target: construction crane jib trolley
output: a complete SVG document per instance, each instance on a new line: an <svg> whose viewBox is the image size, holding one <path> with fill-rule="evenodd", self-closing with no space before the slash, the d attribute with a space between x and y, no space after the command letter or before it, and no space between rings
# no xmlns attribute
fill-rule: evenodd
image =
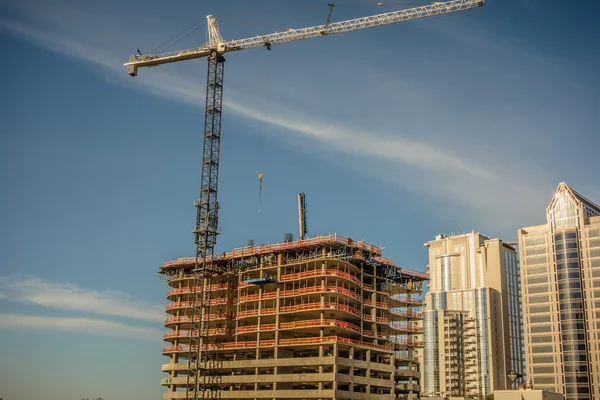
<svg viewBox="0 0 600 400"><path fill-rule="evenodd" d="M164 64L206 57L208 61L207 81L200 195L200 199L195 203L197 214L194 232L196 247L196 259L193 271L194 287L192 295L192 323L190 331L194 333L190 337L188 373L185 398L190 399L216 398L220 384L219 377L211 371L215 364L211 354L209 329L210 319L210 289L213 275L223 273L212 263L218 228L218 208L217 197L221 126L222 94L225 53L241 50L263 47L270 49L274 45L385 25L473 9L484 5L484 0L451 0L423 6L337 22L330 22L330 15L325 25L294 29L237 40L224 41L219 31L217 20L213 15L207 15L208 42L200 47L159 54L133 54L125 65L130 76L136 76L139 68L156 66Z"/></svg>

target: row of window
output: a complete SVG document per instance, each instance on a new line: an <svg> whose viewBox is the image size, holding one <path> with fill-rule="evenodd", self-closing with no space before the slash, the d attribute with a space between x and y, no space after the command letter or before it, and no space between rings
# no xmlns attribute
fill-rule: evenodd
<svg viewBox="0 0 600 400"><path fill-rule="evenodd" d="M561 241L564 239L576 239L577 237L577 233L572 231L573 232L564 232L558 233L554 235L555 242Z"/></svg>

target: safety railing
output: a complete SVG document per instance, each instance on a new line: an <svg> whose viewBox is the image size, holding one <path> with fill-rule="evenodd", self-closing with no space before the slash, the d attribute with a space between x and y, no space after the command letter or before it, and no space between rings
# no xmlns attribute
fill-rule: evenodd
<svg viewBox="0 0 600 400"><path fill-rule="evenodd" d="M369 244L363 241L358 241L335 234L320 236L313 238L283 243L260 246L238 248L231 251L213 257L214 261L223 260L227 260L249 256L284 251L289 251L298 250L303 248L316 247L331 244L339 244L367 251L377 256L381 254L381 248L377 246ZM196 261L195 257L189 257L185 258L181 258L163 263L161 269L166 269L194 265Z"/></svg>
<svg viewBox="0 0 600 400"><path fill-rule="evenodd" d="M375 317L375 321L381 323L387 323L388 321L389 320L385 317ZM363 319L367 321L373 321L373 317L371 315L367 314L363 314Z"/></svg>
<svg viewBox="0 0 600 400"><path fill-rule="evenodd" d="M173 288L167 291L167 296L171 296L179 294L186 294L194 292L194 288L192 285L191 287ZM223 284L215 284L211 285L210 290L211 292L214 291L233 289L236 289L236 285L225 283ZM201 292L202 288L201 286L196 286L196 292L199 293Z"/></svg>
<svg viewBox="0 0 600 400"><path fill-rule="evenodd" d="M294 289L286 290L280 292L280 297L286 297L304 295L308 294L323 293L337 293L345 295L361 302L361 298L358 293L342 287L330 285L324 287L319 285L320 286L312 286L298 289Z"/></svg>
<svg viewBox="0 0 600 400"><path fill-rule="evenodd" d="M388 351L392 351L390 345L380 345L358 340L337 336L327 336L325 337L301 338L280 339L278 344L273 340L251 341L244 341L223 343L209 344L203 348L207 351L249 348L264 347L272 347L277 345L282 346L303 345L307 345L327 343L343 343L361 346ZM184 353L190 351L190 345L179 345L177 346L168 346L163 348L163 354ZM197 345L191 346L192 352L198 349Z"/></svg>
<svg viewBox="0 0 600 400"><path fill-rule="evenodd" d="M363 299L363 304L369 306L373 306L384 309L388 309L389 307L388 303L379 301L374 302L373 300L369 299Z"/></svg>
<svg viewBox="0 0 600 400"><path fill-rule="evenodd" d="M418 347L422 347L424 342L415 340L403 338L389 338L388 340L393 344L398 344L402 345Z"/></svg>
<svg viewBox="0 0 600 400"><path fill-rule="evenodd" d="M176 338L186 338L191 336L191 331L187 330L182 330L180 331L176 331L168 332L163 335L163 340L171 339ZM227 328L214 328L209 330L209 335L213 336L234 335L236 330ZM198 336L198 331L192 331L194 336Z"/></svg>
<svg viewBox="0 0 600 400"><path fill-rule="evenodd" d="M392 308L388 310L390 311L389 312L395 316L398 316L410 318L421 319L423 318L423 314L420 312L408 312L408 311L397 308Z"/></svg>
<svg viewBox="0 0 600 400"><path fill-rule="evenodd" d="M408 304L421 305L423 304L423 301L419 299L411 298L404 296L396 295L392 295L388 297L392 300Z"/></svg>
<svg viewBox="0 0 600 400"><path fill-rule="evenodd" d="M306 311L326 309L333 309L347 312L355 315L359 317L361 316L361 311L353 307L347 305L331 302L327 302L323 303L319 302L314 302L298 305L281 307L280 310L281 313L288 313Z"/></svg>
<svg viewBox="0 0 600 400"><path fill-rule="evenodd" d="M401 268L396 266L392 260L380 256L376 256L372 259L382 264L394 267L399 271L401 275L408 276L419 279L424 280L429 280L429 274L411 270Z"/></svg>
<svg viewBox="0 0 600 400"><path fill-rule="evenodd" d="M167 311L175 309L184 308L188 308L192 307L192 303L187 301L185 302L172 302L167 304L166 309ZM216 298L210 300L210 305L215 305L234 304L236 303L236 299L232 298Z"/></svg>
<svg viewBox="0 0 600 400"><path fill-rule="evenodd" d="M404 324L400 324L392 322L391 322L387 325L391 328L395 330L419 333L423 333L423 328L421 327L417 327Z"/></svg>
<svg viewBox="0 0 600 400"><path fill-rule="evenodd" d="M176 317L170 317L165 319L165 325L184 323L192 323L192 316L178 316ZM208 317L204 316L203 320L207 320L211 321L231 319L235 319L235 314L228 315L226 314L210 314Z"/></svg>
<svg viewBox="0 0 600 400"><path fill-rule="evenodd" d="M383 339L387 339L387 335L381 332L377 332L376 335L373 331L369 330L363 330L363 335L366 336L375 337Z"/></svg>
<svg viewBox="0 0 600 400"><path fill-rule="evenodd" d="M312 277L325 276L334 276L343 278L349 280L358 285L362 285L361 284L360 280L355 276L347 272L342 271L335 269L327 269L325 270L319 269L315 270L307 271L293 274L286 274L281 276L279 280L282 282L303 279Z"/></svg>

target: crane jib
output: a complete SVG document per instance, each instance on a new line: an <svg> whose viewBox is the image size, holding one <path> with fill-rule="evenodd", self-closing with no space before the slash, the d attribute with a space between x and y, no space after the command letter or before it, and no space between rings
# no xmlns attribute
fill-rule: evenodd
<svg viewBox="0 0 600 400"><path fill-rule="evenodd" d="M130 76L136 76L138 67L148 67L191 59L207 57L215 52L222 54L228 52L261 47L270 48L271 45L309 39L318 37L402 22L462 11L483 6L485 0L454 0L445 2L436 2L429 5L401 10L343 21L329 23L324 25L295 29L290 29L280 32L224 42L207 44L200 47L159 54L152 54L132 55L128 62L124 64L128 69ZM217 29L218 39L222 40Z"/></svg>

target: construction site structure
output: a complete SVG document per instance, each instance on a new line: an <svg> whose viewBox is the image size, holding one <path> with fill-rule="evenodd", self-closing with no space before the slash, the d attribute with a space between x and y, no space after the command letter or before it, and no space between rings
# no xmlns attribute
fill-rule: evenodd
<svg viewBox="0 0 600 400"><path fill-rule="evenodd" d="M203 371L197 388L210 398L231 399L319 399L323 400L364 399L392 400L420 397L420 363L416 349L422 347L422 302L417 296L421 294L423 282L429 279L427 274L399 268L390 260L382 257L380 247L336 235L327 235L307 239L257 247L248 246L215 256L212 262L224 273L212 277L205 299L210 305L211 315L204 316L208 333L203 353L209 355L209 364ZM193 319L197 316L192 307L194 293L200 291L192 286L198 283L194 271L197 261L196 256L167 262L161 266L160 273L168 285L166 327L170 330L163 336L168 345L162 351L170 359L161 369L169 375L161 380L168 389L164 399L182 399L188 396L189 379L196 379L196 370L190 369L188 357L195 352L192 338L200 333L192 331Z"/></svg>
<svg viewBox="0 0 600 400"><path fill-rule="evenodd" d="M199 58L207 58L208 64L204 119L200 189L200 198L195 204L197 210L194 237L196 252L194 267L190 269L193 291L187 297L192 312L189 331L193 333L189 338L188 355L188 374L185 399L214 399L213 390L206 390L220 385L217 374L211 370L215 362L214 357L204 351L210 341L211 316L217 314L212 310L213 280L221 283L223 271L215 260L215 246L219 232L218 174L219 170L223 97L225 53L263 47L269 50L275 45L414 20L469 10L483 6L485 0L450 0L407 9L331 23L332 3L330 5L327 23L323 25L287 30L270 34L235 40L225 41L221 35L216 16L207 15L207 42L202 46L173 52L153 54L143 54L139 51L124 64L130 76L137 76L139 68L150 67Z"/></svg>

